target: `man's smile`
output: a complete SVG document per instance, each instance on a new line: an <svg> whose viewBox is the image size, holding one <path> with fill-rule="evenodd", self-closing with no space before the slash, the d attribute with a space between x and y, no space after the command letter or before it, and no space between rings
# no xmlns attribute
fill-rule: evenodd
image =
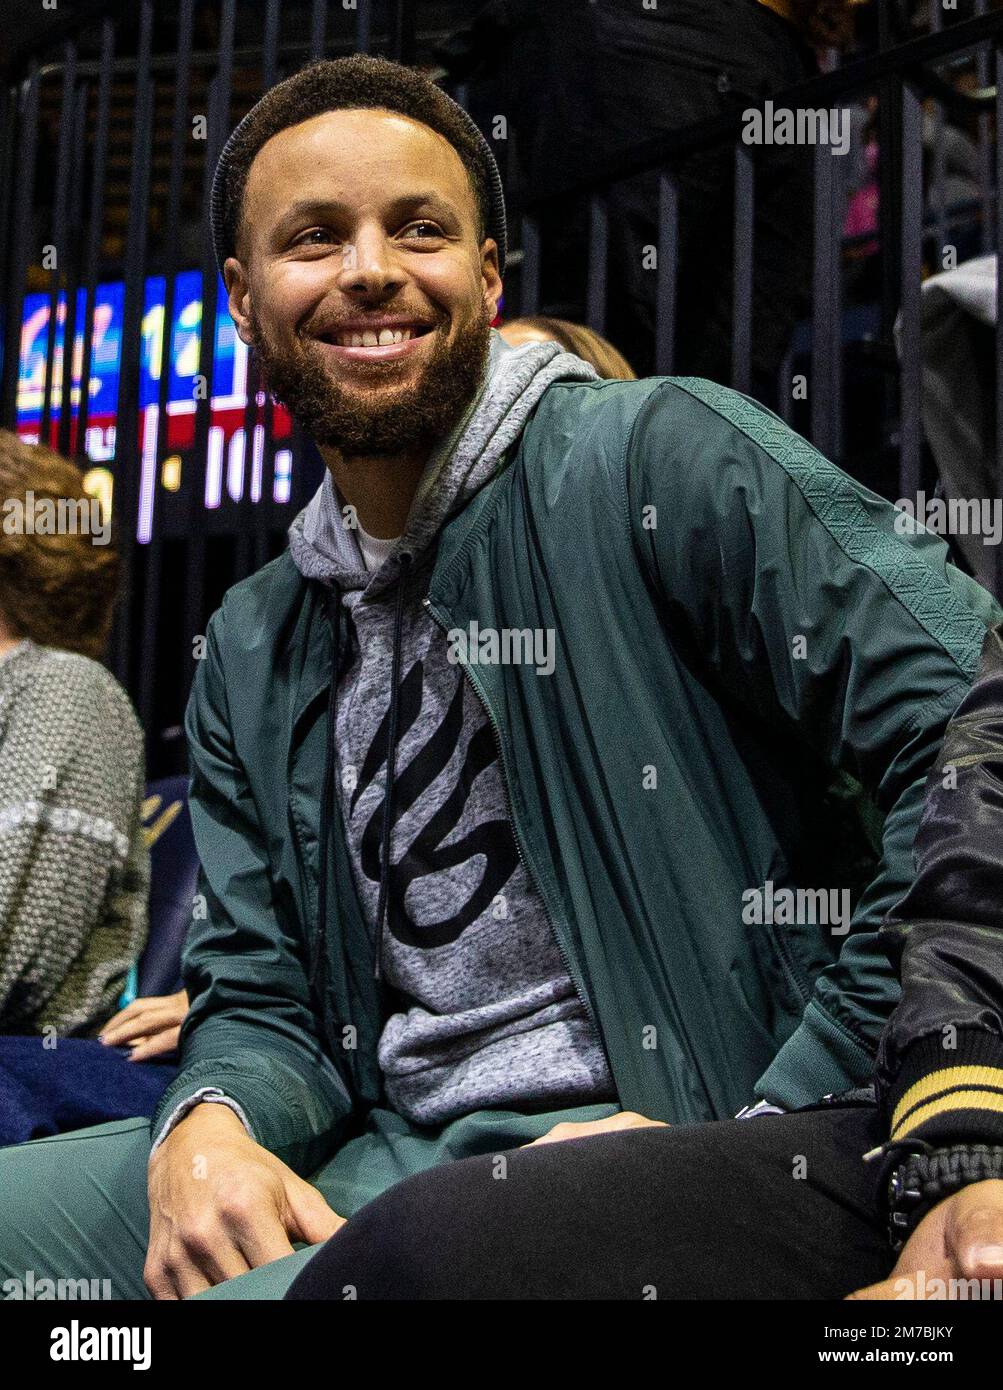
<svg viewBox="0 0 1003 1390"><path fill-rule="evenodd" d="M386 361L407 357L417 350L422 339L431 335L436 325L415 320L389 316L384 318L354 321L334 325L316 336L316 341L330 354L340 361Z"/></svg>

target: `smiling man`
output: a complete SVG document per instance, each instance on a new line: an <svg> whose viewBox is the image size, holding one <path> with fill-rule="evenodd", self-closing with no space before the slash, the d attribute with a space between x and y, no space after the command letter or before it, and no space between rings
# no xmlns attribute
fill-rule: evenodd
<svg viewBox="0 0 1003 1390"><path fill-rule="evenodd" d="M420 74L362 56L312 65L270 91L229 138L216 172L210 216L236 331L259 353L269 386L314 437L327 465L323 486L291 528L287 552L229 593L212 620L188 710L193 819L203 872L186 949L181 1071L155 1115L3 1153L0 1263L68 1277L73 1263L111 1278L118 1297L278 1297L324 1241L373 1196L448 1161L615 1129L687 1136L686 1171L705 1172L705 1135L760 1135L747 1150L749 1172L791 1171L783 1118L695 1128L759 1099L789 1110L867 1080L897 983L876 942L879 920L908 887L922 788L949 716L969 687L996 604L948 562L945 544L922 529L899 535L895 510L835 468L755 402L702 380L603 381L554 343L508 348L493 331L504 274L506 215L491 150L464 113ZM853 891L851 923L747 921L746 894L766 887ZM862 1197L846 1229L847 1266L819 1258L815 1293L886 1273L881 1232ZM791 1239L812 1254L811 1232L792 1235L796 1202L774 1218L780 1269ZM856 1163L863 1131L849 1124L844 1149ZM59 1188L58 1215L32 1197ZM855 1222L872 1232L862 1263ZM456 638L478 633L476 661ZM757 1159L777 1133L772 1165Z"/></svg>

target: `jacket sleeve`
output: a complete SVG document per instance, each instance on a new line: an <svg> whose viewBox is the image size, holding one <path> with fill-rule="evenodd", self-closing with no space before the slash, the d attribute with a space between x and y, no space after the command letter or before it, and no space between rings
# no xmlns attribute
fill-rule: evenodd
<svg viewBox="0 0 1003 1390"><path fill-rule="evenodd" d="M963 1142L1003 1143L1003 627L987 632L977 680L950 722L940 755L929 775L922 818L915 842L917 873L908 893L881 925L882 940L901 973L902 997L882 1037L878 1060L878 1096L893 1140L919 1139L936 1144Z"/></svg>
<svg viewBox="0 0 1003 1390"><path fill-rule="evenodd" d="M318 1038L301 942L280 919L272 888L265 842L248 780L233 747L225 675L225 606L209 622L206 655L197 672L186 715L191 771L191 816L201 865L198 896L183 955L183 978L191 1004L181 1032L181 1071L160 1102L152 1123L155 1136L182 1102L204 1088L214 1087L236 1102L257 1141L304 1176L315 1170L336 1144L339 1130L353 1107L348 1092Z"/></svg>
<svg viewBox="0 0 1003 1390"><path fill-rule="evenodd" d="M868 792L884 819L878 872L860 896L837 958L819 973L801 1022L757 1083L757 1094L790 1109L871 1079L880 1033L898 997L897 978L878 937L880 922L913 880L912 845L920 815L924 783L951 715L971 685L986 629L1003 615L990 595L948 562L945 543L836 467L768 410L732 391L692 377L662 382L638 412L628 453L628 511L636 545L665 604L668 623L690 642L737 703L853 778Z"/></svg>
<svg viewBox="0 0 1003 1390"><path fill-rule="evenodd" d="M143 787L142 731L125 693L98 663L74 654L50 652L31 681L14 697L0 761L0 1032L37 1032L50 1025L62 1036L92 1034L113 1014L126 974L143 946L147 928L148 856L142 840L140 809Z"/></svg>

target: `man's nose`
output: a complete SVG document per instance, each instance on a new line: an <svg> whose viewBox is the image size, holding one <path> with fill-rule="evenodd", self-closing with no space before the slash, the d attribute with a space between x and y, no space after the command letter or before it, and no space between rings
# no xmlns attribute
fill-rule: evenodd
<svg viewBox="0 0 1003 1390"><path fill-rule="evenodd" d="M393 252L393 245L382 229L368 228L359 231L354 241L346 244L342 252L342 262L338 277L339 287L344 293L367 296L381 296L399 288L405 277Z"/></svg>

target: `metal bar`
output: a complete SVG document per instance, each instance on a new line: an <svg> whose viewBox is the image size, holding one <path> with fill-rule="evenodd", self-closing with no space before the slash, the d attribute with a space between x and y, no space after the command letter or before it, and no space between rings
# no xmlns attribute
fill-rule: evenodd
<svg viewBox="0 0 1003 1390"><path fill-rule="evenodd" d="M589 234L587 302L587 324L598 334L605 333L608 247L608 209L605 196L595 195L590 199L589 214L590 227Z"/></svg>
<svg viewBox="0 0 1003 1390"><path fill-rule="evenodd" d="M789 89L794 105L837 104L837 98L874 85L879 76L935 63L991 38L1001 22L999 10L945 28L941 34L931 34L899 45L887 53L871 56L810 79ZM282 64L310 57L310 37L279 43L279 56ZM454 35L454 28L423 25L417 33L423 48L430 48ZM260 45L245 45L232 49L234 62L241 66L252 66L260 57ZM687 152L681 147L657 151L636 170L623 170L624 175L667 163L669 155ZM215 49L193 52L192 69L214 68L218 59ZM153 57L150 70L155 73L171 73L174 61L173 54ZM370 51L372 24L367 16L362 32L367 47L361 47L357 40L347 46L350 52ZM96 77L100 66L96 61L78 61L78 78ZM121 74L135 73L135 60L125 57L116 66ZM59 62L46 62L39 72L46 78L59 71ZM371 0L357 0L357 18L366 6L371 11ZM970 105L971 99L960 93L955 100L963 107ZM726 134L734 135L735 121L730 121ZM17 60L8 64L8 71L16 70ZM702 141L703 146L715 143L709 138ZM701 148L699 139L691 148ZM825 84L816 91L815 84Z"/></svg>
<svg viewBox="0 0 1003 1390"><path fill-rule="evenodd" d="M410 65L414 63L416 50L414 0L396 0L395 11L393 57L402 64Z"/></svg>
<svg viewBox="0 0 1003 1390"><path fill-rule="evenodd" d="M20 92L18 130L19 146L18 163L21 173L21 184L16 202L7 301L7 316L9 348L5 355L2 389L2 413L0 417L11 429L16 430L16 402L20 360L20 348L27 269L29 264L31 225L38 126L40 80L37 62L33 60Z"/></svg>
<svg viewBox="0 0 1003 1390"><path fill-rule="evenodd" d="M208 219L204 218L201 266L201 307L198 376L204 394L196 397L193 446L190 465L185 471L183 482L187 519L187 575L183 640L189 653L194 638L199 634L202 620L205 572L205 503L210 421L213 392L214 353L217 291L217 274ZM203 206L208 208L214 167L224 140L220 76L216 73L210 81L207 94L210 138L207 142L203 175Z"/></svg>
<svg viewBox="0 0 1003 1390"><path fill-rule="evenodd" d="M265 391L263 407L262 438L261 493L259 507L259 525L256 532L255 563L258 568L267 561L274 510L274 490L276 441L274 437L274 402L270 391ZM294 455L294 470L302 458L302 431L297 438L297 450Z"/></svg>
<svg viewBox="0 0 1003 1390"><path fill-rule="evenodd" d="M325 50L326 12L326 0L312 0L309 48L309 59L314 60L323 58Z"/></svg>
<svg viewBox="0 0 1003 1390"><path fill-rule="evenodd" d="M280 41L277 52L280 68L301 64L310 58L310 41L307 37L303 39ZM252 67L261 59L261 44L257 43L232 48L233 64L238 67ZM192 70L212 70L217 64L218 50L193 51ZM453 36L453 29L421 28L420 39L423 46L430 47ZM174 57L170 54L155 56L151 61L151 74L168 74L173 71ZM133 76L137 70L135 60L123 56L116 64L117 76ZM97 75L98 63L93 60L80 60L78 64L78 77L85 78ZM349 53L361 51L354 40L331 39L330 44ZM40 76L47 78L59 73L61 65L58 61L44 63L40 69ZM356 15L367 2L371 10L371 0L358 0ZM371 24L367 32L371 43L372 28Z"/></svg>
<svg viewBox="0 0 1003 1390"><path fill-rule="evenodd" d="M935 258L937 269L941 268L944 246L947 240L947 224L944 153L943 149L944 107L942 101L932 98L933 106L931 120L931 154L930 187L934 212L935 228ZM930 6L931 30L939 33L943 26L943 16L939 3Z"/></svg>
<svg viewBox="0 0 1003 1390"><path fill-rule="evenodd" d="M1003 496L1003 313L1001 309L1003 305L1003 139L998 138L1003 129L1003 42L997 42L994 47L996 86L995 118L997 134L995 157L996 191L994 223L995 245L998 249L996 263L995 384L995 412L997 467L996 496ZM995 593L997 598L1003 597L1003 546L997 545L995 549Z"/></svg>
<svg viewBox="0 0 1003 1390"><path fill-rule="evenodd" d="M7 285L10 269L8 259L10 243L9 228L14 140L16 130L17 90L5 80L0 85L0 285ZM4 335L0 333L0 380L2 378L4 347Z"/></svg>
<svg viewBox="0 0 1003 1390"><path fill-rule="evenodd" d="M899 399L900 463L900 497L916 498L921 479L921 365L920 308L922 261L922 181L916 174L921 166L922 100L909 81L902 81L900 94L902 163L900 170L901 227L900 257L900 395Z"/></svg>
<svg viewBox="0 0 1003 1390"><path fill-rule="evenodd" d="M839 286L841 272L838 216L841 209L835 198L835 156L830 145L819 144L814 151L814 258L812 324L812 377L810 395L811 438L816 447L829 458L838 459L840 451L839 430L839 407L841 364L841 320Z"/></svg>
<svg viewBox="0 0 1003 1390"><path fill-rule="evenodd" d="M371 0L357 0L355 36L355 50L360 53L369 53L372 45L372 19Z"/></svg>
<svg viewBox="0 0 1003 1390"><path fill-rule="evenodd" d="M67 309L64 336L64 357L58 438L58 451L66 457L81 455L82 439L78 428L74 439L73 420L74 361L77 332L78 303L82 263L82 250L79 237L71 236L68 241L66 292ZM83 228L83 157L77 157L73 164L69 200L69 228ZM76 94L72 120L74 149L81 152L86 148L86 121L88 101L88 87L81 83Z"/></svg>
<svg viewBox="0 0 1003 1390"><path fill-rule="evenodd" d="M995 249L1003 253L1003 243L993 241L993 192L992 172L993 158L992 149L994 137L990 122L990 114L987 110L977 117L977 143L979 180L982 196L981 249L984 254ZM990 53L981 46L976 54L976 79L980 87L985 87L988 81ZM986 9L986 0L976 0L975 11L977 17L984 17Z"/></svg>
<svg viewBox="0 0 1003 1390"><path fill-rule="evenodd" d="M265 562L259 558L267 549L267 512L263 492L255 504L252 494L259 410L257 399L260 374L256 357L250 350L247 355L246 396L243 420L243 434L242 489L237 511L237 527L235 549L235 578L239 580ZM262 87L266 92L274 82L274 60L270 64L266 55L262 72ZM278 6L277 0L268 0L275 13L275 25L277 34ZM264 473L264 456L261 467Z"/></svg>
<svg viewBox="0 0 1003 1390"><path fill-rule="evenodd" d="M280 11L280 0L267 0L265 16L262 69L263 73L263 91L267 92L276 83L277 52Z"/></svg>
<svg viewBox="0 0 1003 1390"><path fill-rule="evenodd" d="M202 257L202 307L200 331L199 372L206 384L205 394L196 401L194 452L194 469L189 470L190 487L185 490L189 510L188 581L186 585L184 639L188 653L192 651L192 640L201 632L204 619L207 517L205 511L205 488L208 460L213 390L216 318L219 281L208 220L204 217ZM236 0L223 0L220 24L219 67L210 84L210 138L207 142L203 175L203 205L208 208L215 165L228 133L232 75Z"/></svg>
<svg viewBox="0 0 1003 1390"><path fill-rule="evenodd" d="M778 372L776 394L778 415L789 425L793 422L793 403L791 390L794 356L793 339L780 364Z"/></svg>
<svg viewBox="0 0 1003 1390"><path fill-rule="evenodd" d="M242 522L238 527L236 565L237 577L244 577L252 568L251 555L257 556L260 548L258 534L262 525L262 497L256 504L252 503L252 494L256 433L259 423L259 410L257 398L260 378L259 365L254 350L248 350L247 360L246 391L243 426L244 435L243 486L240 507Z"/></svg>
<svg viewBox="0 0 1003 1390"><path fill-rule="evenodd" d="M145 527L148 538L146 565L145 621L142 630L138 683L138 713L147 734L153 733L155 694L157 688L163 557L163 530L160 513L162 468L170 453L168 405L176 295L178 236L188 130L194 0L179 0L177 45L166 224L164 238L164 305L160 336L160 373L157 396L156 447L153 453L153 476L144 480L149 499Z"/></svg>
<svg viewBox="0 0 1003 1390"><path fill-rule="evenodd" d="M521 239L523 255L520 271L520 315L525 316L533 316L539 312L540 294L540 258L541 254L539 226L534 216L524 215L521 220Z"/></svg>
<svg viewBox="0 0 1003 1390"><path fill-rule="evenodd" d="M123 583L116 618L113 642L113 668L118 679L131 691L130 666L131 662L138 488L141 362L150 169L153 114L152 80L148 65L152 47L154 0L141 0L135 109L135 122L129 200L130 215L126 243L119 393L117 402L114 459L114 509Z"/></svg>
<svg viewBox="0 0 1003 1390"><path fill-rule="evenodd" d="M658 375L671 375L674 370L677 286L679 243L679 203L677 179L674 172L663 172L659 178L659 224L657 253L655 370Z"/></svg>
<svg viewBox="0 0 1003 1390"><path fill-rule="evenodd" d="M237 574L260 568L270 559L270 538L272 521L276 444L274 436L274 403L270 392L265 386L259 363L248 357L249 396L245 409L245 427L250 417L252 428L245 432L244 459L244 483L241 502L241 513L247 520L239 529L236 551ZM255 472L260 468L258 501L253 506L253 520L250 513ZM259 393L262 398L260 407L258 401ZM297 437L301 444L302 437L300 433Z"/></svg>
<svg viewBox="0 0 1003 1390"><path fill-rule="evenodd" d="M86 291L80 397L78 409L76 454L86 453L86 433L89 419L91 362L92 358L95 302L104 217L104 201L112 74L114 58L115 29L111 17L103 22L96 117L93 145L93 162L87 247Z"/></svg>
<svg viewBox="0 0 1003 1390"><path fill-rule="evenodd" d="M732 363L731 367L732 385L736 390L747 393L751 385L751 357L753 308L754 198L754 168L750 148L739 141L735 147L733 243Z"/></svg>
<svg viewBox="0 0 1003 1390"><path fill-rule="evenodd" d="M49 310L40 431L40 438L46 445L50 444L56 337L58 330L58 312L61 282L67 268L65 261L68 255L67 238L67 208L70 171L71 143L75 134L74 120L76 71L76 44L71 38L66 44L64 61L55 191L51 229L56 262L50 271ZM61 394L67 396L66 378L72 367L72 342L64 337Z"/></svg>

